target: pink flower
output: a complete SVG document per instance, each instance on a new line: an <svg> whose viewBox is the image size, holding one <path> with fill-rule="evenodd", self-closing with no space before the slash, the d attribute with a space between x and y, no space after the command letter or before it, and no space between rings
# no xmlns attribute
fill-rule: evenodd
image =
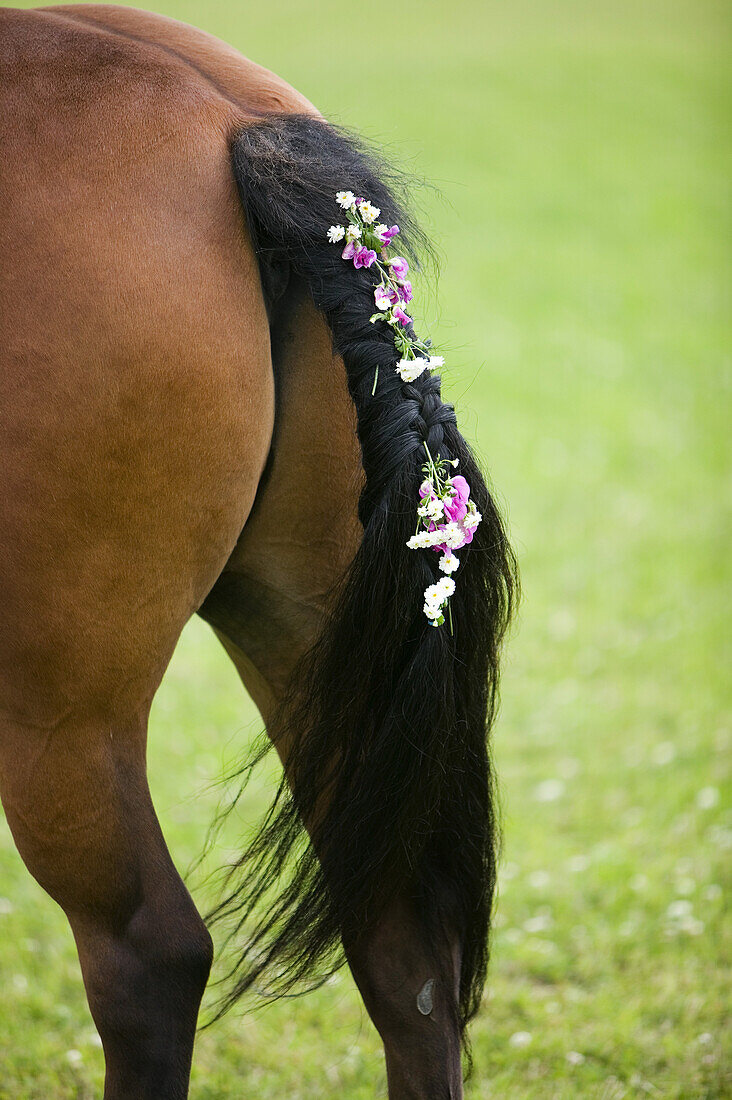
<svg viewBox="0 0 732 1100"><path fill-rule="evenodd" d="M375 251L362 246L355 252L353 259L354 267L359 268L369 268L377 258Z"/></svg>
<svg viewBox="0 0 732 1100"><path fill-rule="evenodd" d="M450 479L451 484L457 495L462 502L467 502L470 495L470 486L466 479L461 475L456 475Z"/></svg>
<svg viewBox="0 0 732 1100"><path fill-rule="evenodd" d="M412 322L412 318L399 306L394 306L392 312L392 316L396 318L400 322L402 326L407 326Z"/></svg>
<svg viewBox="0 0 732 1100"><path fill-rule="evenodd" d="M394 225L388 228L385 228L378 233L379 238L383 244L388 245L395 236L399 234L399 225Z"/></svg>
<svg viewBox="0 0 732 1100"><path fill-rule="evenodd" d="M404 281L401 285L398 291L399 297L405 304L411 301L413 297L412 288L412 284L408 281Z"/></svg>
<svg viewBox="0 0 732 1100"><path fill-rule="evenodd" d="M467 514L467 503L470 492L470 488L465 478L459 474L451 479L452 487L455 491L450 500L446 502L446 510L450 519L460 524ZM471 537L465 541L472 541L472 532L470 532Z"/></svg>
<svg viewBox="0 0 732 1100"><path fill-rule="evenodd" d="M374 296L376 304L379 309L389 309L393 303L398 302L397 293L382 286L377 286L374 291Z"/></svg>
<svg viewBox="0 0 732 1100"><path fill-rule="evenodd" d="M342 258L347 260L353 257L355 253L356 249L353 241L349 241L345 246L342 252Z"/></svg>
<svg viewBox="0 0 732 1100"><path fill-rule="evenodd" d="M409 269L408 261L404 257L398 256L389 260L389 264L394 275L399 279L406 279Z"/></svg>

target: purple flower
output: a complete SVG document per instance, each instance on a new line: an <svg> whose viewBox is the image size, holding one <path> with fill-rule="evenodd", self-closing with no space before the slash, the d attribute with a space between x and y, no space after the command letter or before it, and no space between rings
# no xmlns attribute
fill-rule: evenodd
<svg viewBox="0 0 732 1100"><path fill-rule="evenodd" d="M356 249L354 243L350 240L345 246L342 252L342 258L346 260L351 258L354 256Z"/></svg>
<svg viewBox="0 0 732 1100"><path fill-rule="evenodd" d="M398 225L394 225L384 229L379 235L382 242L386 245L390 244L391 240L400 232Z"/></svg>
<svg viewBox="0 0 732 1100"><path fill-rule="evenodd" d="M398 256L389 260L389 264L394 275L399 279L406 279L409 269L408 261L404 257Z"/></svg>
<svg viewBox="0 0 732 1100"><path fill-rule="evenodd" d="M360 246L355 253L353 260L355 268L369 268L377 258L375 251L364 246Z"/></svg>
<svg viewBox="0 0 732 1100"><path fill-rule="evenodd" d="M407 326L412 322L412 318L399 306L393 306L392 315L400 322L402 326Z"/></svg>
<svg viewBox="0 0 732 1100"><path fill-rule="evenodd" d="M445 508L450 520L459 524L465 517L467 513L467 508L464 502L460 501L458 497L454 497L445 502Z"/></svg>
<svg viewBox="0 0 732 1100"><path fill-rule="evenodd" d="M376 306L380 309L388 309L398 300L396 292L383 286L377 286L374 291L374 295Z"/></svg>
<svg viewBox="0 0 732 1100"><path fill-rule="evenodd" d="M465 478L460 475L451 478L452 487L455 492L449 501L445 505L449 518L455 522L460 524L467 514L467 503L470 492L470 488ZM465 531L465 535L470 534L470 538L466 538L466 542L472 541L472 532Z"/></svg>
<svg viewBox="0 0 732 1100"><path fill-rule="evenodd" d="M400 286L398 293L399 297L405 304L411 301L413 297L411 282L405 280Z"/></svg>
<svg viewBox="0 0 732 1100"><path fill-rule="evenodd" d="M456 475L450 479L452 487L456 492L456 494L463 503L468 501L470 494L470 486L466 479L461 475Z"/></svg>
<svg viewBox="0 0 732 1100"><path fill-rule="evenodd" d="M475 528L470 528L460 527L463 532L463 541L461 546L469 545L473 540Z"/></svg>

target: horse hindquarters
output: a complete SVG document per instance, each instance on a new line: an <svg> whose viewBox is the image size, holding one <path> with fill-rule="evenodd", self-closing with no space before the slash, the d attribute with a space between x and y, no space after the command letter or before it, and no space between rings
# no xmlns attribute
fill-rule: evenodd
<svg viewBox="0 0 732 1100"><path fill-rule="evenodd" d="M56 9L51 13L1 11L0 147L2 154L0 318L0 793L18 848L31 872L66 911L77 941L89 1000L106 1051L106 1100L179 1100L186 1095L197 1010L210 964L211 940L170 859L147 789L145 747L148 709L181 631L221 572L249 513L271 442L273 394L268 328L258 269L243 231L225 135L232 109L191 65L131 36L107 33Z"/></svg>

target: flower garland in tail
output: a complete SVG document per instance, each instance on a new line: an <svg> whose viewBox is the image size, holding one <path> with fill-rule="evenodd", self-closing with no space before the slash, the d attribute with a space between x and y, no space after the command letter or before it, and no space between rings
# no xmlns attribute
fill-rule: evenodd
<svg viewBox="0 0 732 1100"><path fill-rule="evenodd" d="M342 259L353 262L355 268L374 268L380 277L373 294L377 310L370 318L371 322L384 321L392 328L397 358L395 369L405 383L412 382L426 370L444 366L444 357L430 355L431 340L422 341L407 331L413 320L404 310L413 297L407 260L400 256L388 257L387 249L399 232L397 224L390 227L377 222L380 212L368 199L357 197L350 189L336 193L336 201L346 215L347 225L335 224L328 229L327 238L333 245L343 242ZM425 590L423 612L432 626L439 627L448 619L452 631L452 618L449 601L456 588L452 575L460 565L454 551L472 542L474 533L482 518L470 496L470 486L462 475L450 476L449 467L456 467L459 461L433 458L425 441L427 461L421 469L425 476L419 490L420 503L417 508L417 530L405 545L414 550L430 549L441 554L438 566L443 576ZM378 368L375 373L372 394L377 390Z"/></svg>
<svg viewBox="0 0 732 1100"><path fill-rule="evenodd" d="M443 356L429 356L430 341L422 341L405 331L413 320L405 309L413 297L412 286L407 277L409 270L408 260L401 256L388 257L387 248L399 233L399 225L388 226L377 222L380 212L369 200L356 196L350 191L339 191L335 200L345 213L348 225L332 225L328 231L328 240L332 243L345 242L341 258L353 261L355 268L375 268L379 275L379 282L373 291L377 311L370 318L371 322L384 321L392 327L395 346L400 357L395 368L404 382L414 381L428 368L433 369L444 365ZM378 375L377 368L372 393L376 390Z"/></svg>

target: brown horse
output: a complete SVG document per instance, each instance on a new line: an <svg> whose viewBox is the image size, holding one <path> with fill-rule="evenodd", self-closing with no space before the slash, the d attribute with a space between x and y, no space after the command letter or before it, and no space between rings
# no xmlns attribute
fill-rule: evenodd
<svg viewBox="0 0 732 1100"><path fill-rule="evenodd" d="M88 999L106 1053L106 1100L186 1097L198 1009L212 958L212 940L169 856L147 788L145 756L149 707L185 623L197 612L212 625L259 708L287 773L258 838L233 871L215 916L232 918L242 932L241 964L230 1001L264 977L279 991L337 964L341 946L385 1046L390 1097L422 1099L461 1096L461 1039L483 988L495 858L486 732L495 699L498 648L510 611L514 565L498 516L433 374L402 383L389 326L371 323L374 278L344 263L324 238L340 187L368 196L409 231L381 168L285 83L210 36L162 17L124 8L87 6L0 12L2 331L0 362L0 794L17 846L30 871L67 914L76 940ZM434 455L459 459L484 518L460 569L451 629L432 627L422 614L422 590L434 577L433 554L408 551L426 442Z"/></svg>

